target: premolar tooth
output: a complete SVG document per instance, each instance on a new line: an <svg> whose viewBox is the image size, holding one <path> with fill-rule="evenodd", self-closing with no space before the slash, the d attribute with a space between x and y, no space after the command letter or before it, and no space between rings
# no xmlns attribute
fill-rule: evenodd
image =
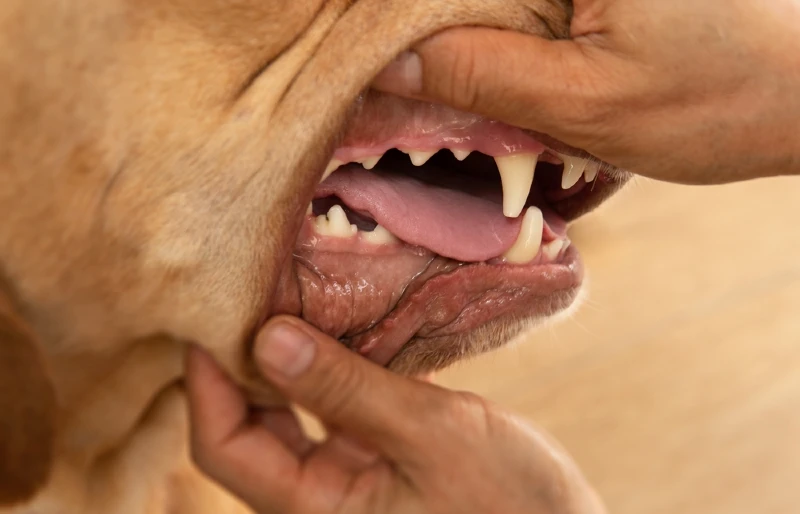
<svg viewBox="0 0 800 514"><path fill-rule="evenodd" d="M437 151L419 151L409 150L409 151L404 152L408 154L411 161L415 166L421 166L425 164Z"/></svg>
<svg viewBox="0 0 800 514"><path fill-rule="evenodd" d="M507 262L514 264L524 264L528 263L534 259L538 253L540 248L544 224L543 216L541 210L533 206L528 208L523 219L519 235L515 243L504 255Z"/></svg>
<svg viewBox="0 0 800 514"><path fill-rule="evenodd" d="M330 176L333 172L344 164L343 162L337 159L332 159L328 165L324 173L321 181L323 181Z"/></svg>
<svg viewBox="0 0 800 514"><path fill-rule="evenodd" d="M588 162L586 159L561 154L560 156L564 163L564 170L562 176L562 189L567 190L576 185L582 176Z"/></svg>
<svg viewBox="0 0 800 514"><path fill-rule="evenodd" d="M562 250L565 246L565 239L556 239L542 246L542 252L548 261L554 261L558 256Z"/></svg>
<svg viewBox="0 0 800 514"><path fill-rule="evenodd" d="M335 205L328 211L327 215L321 215L315 218L315 229L317 233L327 236L343 238L347 238L351 237L357 233L357 226L350 224L344 211L340 205Z"/></svg>
<svg viewBox="0 0 800 514"><path fill-rule="evenodd" d="M363 231L361 233L361 237L370 244L379 245L391 244L397 242L398 240L393 234L383 227L379 225L377 225L374 230L369 232Z"/></svg>
<svg viewBox="0 0 800 514"><path fill-rule="evenodd" d="M382 156L375 156L369 157L363 159L359 161L365 169L370 170L374 168Z"/></svg>
<svg viewBox="0 0 800 514"><path fill-rule="evenodd" d="M596 162L589 162L586 168L585 173L585 182L589 183L593 182L599 174L599 164Z"/></svg>
<svg viewBox="0 0 800 514"><path fill-rule="evenodd" d="M457 160L462 161L466 159L471 153L471 150L451 149L451 151Z"/></svg>
<svg viewBox="0 0 800 514"><path fill-rule="evenodd" d="M519 153L510 155L494 157L501 177L503 193L503 212L506 217L516 218L520 215L528 198L533 181L535 169L538 161L538 154Z"/></svg>

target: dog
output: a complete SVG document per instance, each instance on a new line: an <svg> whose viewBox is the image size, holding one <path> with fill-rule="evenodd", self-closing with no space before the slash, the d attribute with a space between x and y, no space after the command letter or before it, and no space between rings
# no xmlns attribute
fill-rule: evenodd
<svg viewBox="0 0 800 514"><path fill-rule="evenodd" d="M402 373L421 374L499 345L521 330L568 307L581 289L581 265L565 234L566 222L593 208L622 185L584 153L530 133L463 113L370 92L369 83L390 60L421 39L454 25L483 25L555 38L568 37L572 5L566 0L107 0L78 4L48 0L6 0L0 7L0 218L0 513L247 513L247 509L197 472L189 458L181 357L188 341L206 347L258 405L280 401L255 373L250 356L252 336L269 316L279 313L299 315L370 359ZM461 167L476 180L440 194L455 179L423 172ZM513 153L493 146L487 131L513 139ZM413 130L439 126L427 140ZM374 196L359 193L359 181L369 185ZM450 225L430 222L442 214ZM386 195L406 191L406 199Z"/></svg>

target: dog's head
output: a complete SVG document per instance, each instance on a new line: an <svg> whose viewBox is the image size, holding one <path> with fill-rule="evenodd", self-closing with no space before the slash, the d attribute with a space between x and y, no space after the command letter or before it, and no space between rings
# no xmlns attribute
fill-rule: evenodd
<svg viewBox="0 0 800 514"><path fill-rule="evenodd" d="M581 178L585 155L543 137L453 111L364 92L372 79L391 59L418 40L452 25L483 25L566 38L572 5L567 0L143 0L96 0L77 5L51 0L7 0L0 8L0 218L0 293L10 301L0 332L0 406L4 407L0 445L23 449L22 439L39 441L42 447L21 459L0 461L1 502L27 497L44 478L57 403L46 371L55 355L118 355L133 343L155 338L204 344L243 383L259 389L247 359L251 337L267 316L280 312L300 315L375 360L410 373L439 367L471 351L492 347L517 332L527 319L547 317L572 303L581 281L580 263L565 239L564 223L597 203L618 186L618 181L587 164L587 180L561 190L563 169L566 183ZM497 166L513 187L527 192L535 161L539 156L538 187L506 208L530 213L515 219L496 215L503 203ZM425 165L434 170L462 171L476 181L425 178L391 147L407 151L416 164L440 148L453 152L463 163L441 152ZM444 208L451 209L446 221L431 219ZM364 171L385 154L373 176ZM321 186L323 173L341 167Z"/></svg>

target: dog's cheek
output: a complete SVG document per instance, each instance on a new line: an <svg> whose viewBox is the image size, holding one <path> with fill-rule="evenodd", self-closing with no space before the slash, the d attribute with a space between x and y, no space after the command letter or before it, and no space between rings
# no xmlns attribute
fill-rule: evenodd
<svg viewBox="0 0 800 514"><path fill-rule="evenodd" d="M56 406L54 390L37 344L26 328L0 297L0 417L0 506L12 505L29 500L47 483L52 463L54 442L56 430Z"/></svg>

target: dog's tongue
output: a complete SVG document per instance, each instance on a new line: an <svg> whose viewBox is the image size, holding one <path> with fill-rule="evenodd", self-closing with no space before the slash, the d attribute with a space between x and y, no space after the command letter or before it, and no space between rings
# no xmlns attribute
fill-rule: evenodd
<svg viewBox="0 0 800 514"><path fill-rule="evenodd" d="M400 239L408 243L424 247L442 256L462 261L477 262L499 257L513 245L520 231L522 218L508 219L502 214L501 197L494 198L490 195L471 194L462 190L439 187L415 179L407 175L380 173L365 170L357 165L340 169L318 187L315 198L337 196L352 210L367 214Z"/></svg>

